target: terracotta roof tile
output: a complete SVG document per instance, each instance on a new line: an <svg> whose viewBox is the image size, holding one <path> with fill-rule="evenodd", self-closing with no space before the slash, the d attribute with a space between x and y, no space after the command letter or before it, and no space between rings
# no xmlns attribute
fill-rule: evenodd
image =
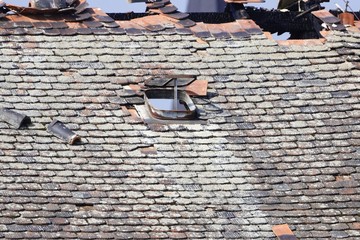
<svg viewBox="0 0 360 240"><path fill-rule="evenodd" d="M254 21L250 20L236 20L241 26L244 29L250 34L252 35L255 34L263 34L262 30L260 28Z"/></svg>
<svg viewBox="0 0 360 240"><path fill-rule="evenodd" d="M243 38L250 37L250 34L245 31L241 26L240 24L233 22L229 22L231 23L225 23L221 25L221 26L224 30L225 31L229 33L235 38Z"/></svg>
<svg viewBox="0 0 360 240"><path fill-rule="evenodd" d="M53 35L96 34L109 34L109 32L121 34L125 32L130 35L138 35L146 33L162 31L171 34L176 32L188 35L192 32L199 37L205 38L209 37L222 38L238 38L249 37L249 34L258 34L262 32L252 20L238 20L239 26L235 23L215 24L211 24L197 23L187 18L187 14L181 17L171 16L171 14L182 14L176 12L168 14L153 15L133 19L130 21L116 21L99 9L87 9L82 13L75 17L68 15L54 15L50 16L42 15L27 16L21 15L10 15L1 21L2 28L7 29L16 29L11 33L18 34L38 34ZM33 28L38 30L29 31L19 28ZM77 31L71 30L55 30L58 29L81 29ZM166 3L167 8L173 6L170 4ZM2 34L7 34L5 30ZM157 11L155 8L151 11ZM85 30L88 28L93 30Z"/></svg>
<svg viewBox="0 0 360 240"><path fill-rule="evenodd" d="M223 27L222 29L222 25L218 24L207 24L206 26L207 28L214 37L217 38L222 39L231 38L231 36Z"/></svg>
<svg viewBox="0 0 360 240"><path fill-rule="evenodd" d="M207 38L211 37L211 34L208 29L206 25L207 24L201 23L197 23L196 25L190 28L193 33L194 31L195 36L196 36L200 38Z"/></svg>
<svg viewBox="0 0 360 240"><path fill-rule="evenodd" d="M34 28L43 29L52 29L53 27L54 26L50 24L52 23L46 22L33 22L33 24Z"/></svg>
<svg viewBox="0 0 360 240"><path fill-rule="evenodd" d="M131 22L135 23L140 26L150 31L160 31L165 30L165 28L161 23L161 21L157 21L153 19L151 20L150 18L150 22L146 20L150 17L146 17L144 18L139 18L131 20ZM158 20L160 20L159 18Z"/></svg>
<svg viewBox="0 0 360 240"><path fill-rule="evenodd" d="M142 27L134 22L130 21L116 21L116 23L118 23L121 28L125 30L127 34L132 35L142 35L144 30L146 29Z"/></svg>

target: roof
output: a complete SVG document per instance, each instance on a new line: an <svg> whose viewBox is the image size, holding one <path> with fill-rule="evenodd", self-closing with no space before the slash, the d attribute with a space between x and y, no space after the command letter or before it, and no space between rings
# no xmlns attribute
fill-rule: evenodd
<svg viewBox="0 0 360 240"><path fill-rule="evenodd" d="M112 21L97 9L89 10L92 20L77 22L54 21L49 17L40 21L24 16L9 16L0 21L1 34L0 39L0 107L10 108L31 117L32 123L28 128L14 129L4 121L0 121L0 237L8 239L161 239L276 239L271 227L287 223L298 239L356 239L360 236L359 199L360 184L359 151L360 136L359 111L359 23L345 31L329 31L325 40L304 40L280 42L267 38L251 20L242 20L223 25L198 23L191 27L184 27L179 22L165 21L163 16L148 16L132 20ZM143 104L143 98L138 90L151 76L177 74L193 75L199 80L208 80L207 96L193 96L199 112L199 120L189 124L144 124L135 107ZM82 137L82 143L69 145L45 130L53 119L58 119ZM160 19L162 24L153 24Z"/></svg>

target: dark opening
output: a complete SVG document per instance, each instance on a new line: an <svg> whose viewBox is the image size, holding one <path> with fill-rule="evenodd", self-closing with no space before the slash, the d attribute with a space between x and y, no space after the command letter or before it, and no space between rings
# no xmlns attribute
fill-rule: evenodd
<svg viewBox="0 0 360 240"><path fill-rule="evenodd" d="M272 33L278 33L278 35L285 33L290 33L290 39L317 39L321 37L320 33L321 25L319 21L310 13L299 15L303 12L296 12L292 11L286 12L282 12L278 10L271 10L252 8L247 8L247 12L252 20L253 20L265 31Z"/></svg>
<svg viewBox="0 0 360 240"><path fill-rule="evenodd" d="M194 119L196 116L196 109L195 105L191 99L185 91L173 89L151 89L146 91L145 92L145 104L148 110L154 118L175 120Z"/></svg>

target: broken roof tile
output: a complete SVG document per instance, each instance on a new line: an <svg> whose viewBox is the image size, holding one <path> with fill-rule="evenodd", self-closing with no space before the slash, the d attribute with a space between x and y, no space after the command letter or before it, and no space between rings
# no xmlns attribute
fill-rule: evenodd
<svg viewBox="0 0 360 240"><path fill-rule="evenodd" d="M152 22L150 22L146 21L147 17L145 18L139 18L131 20L131 22L132 22L150 31L161 31L165 29L165 28L161 23L161 21L154 21L157 22L155 25L153 20Z"/></svg>
<svg viewBox="0 0 360 240"><path fill-rule="evenodd" d="M88 11L88 12L92 14L95 19L101 22L106 23L111 23L115 21L115 20L108 15L100 9L98 8L93 8Z"/></svg>
<svg viewBox="0 0 360 240"><path fill-rule="evenodd" d="M319 11L315 11L311 12L313 15L320 19L325 23L329 24L333 24L340 23L340 19L331 14L329 11L325 10L317 10Z"/></svg>

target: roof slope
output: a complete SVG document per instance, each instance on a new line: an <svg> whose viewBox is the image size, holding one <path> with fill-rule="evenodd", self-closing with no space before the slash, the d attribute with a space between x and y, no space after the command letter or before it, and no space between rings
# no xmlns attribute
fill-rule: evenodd
<svg viewBox="0 0 360 240"><path fill-rule="evenodd" d="M359 33L332 32L325 44L292 45L284 46L259 34L244 38L218 38L214 35L200 39L193 34L182 30L140 31L86 31L87 35L72 31L71 36L46 36L42 27L40 35L16 30L19 24L14 24L11 31L0 37L0 107L12 108L31 116L33 124L26 129L14 130L6 122L0 122L0 236L9 239L118 239L177 238L275 239L271 229L274 225L287 223L299 239L355 239L359 237L360 219L358 214L360 201L359 132L359 72L356 57L360 54ZM123 107L142 103L142 98L124 89L127 85L141 83L149 77L161 74L190 74L209 81L208 96L193 98L205 123L160 125L147 126ZM67 145L46 131L46 126L55 118L61 120L83 137L83 143L74 146Z"/></svg>

